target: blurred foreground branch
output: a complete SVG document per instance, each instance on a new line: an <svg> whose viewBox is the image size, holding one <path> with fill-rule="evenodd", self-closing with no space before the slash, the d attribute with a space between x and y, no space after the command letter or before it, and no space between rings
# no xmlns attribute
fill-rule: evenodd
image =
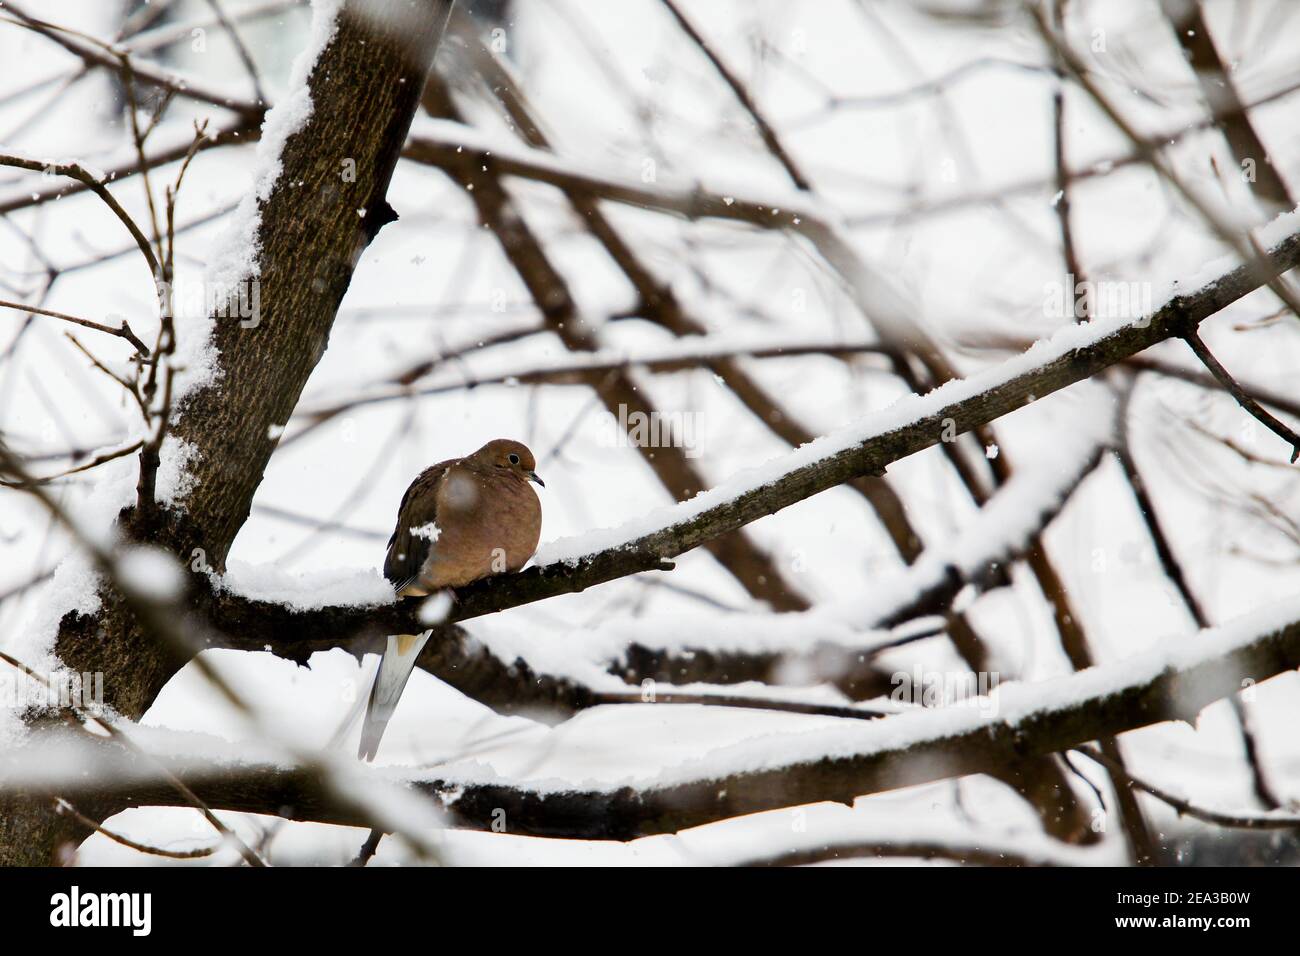
<svg viewBox="0 0 1300 956"><path fill-rule="evenodd" d="M857 796L992 770L1010 761L1072 749L1092 740L1173 719L1192 721L1204 707L1240 690L1243 680L1261 681L1300 666L1300 615L1294 601L1195 635L1172 638L1133 658L1035 685L1001 685L995 714L976 706L952 707L761 738L713 751L708 762L675 767L650 781L627 781L602 787L560 788L551 783L475 778L475 768L426 773L370 770L388 782L400 781L441 801L455 825L488 829L504 810L508 832L565 838L626 840L675 831L744 814L825 801L851 803ZM286 816L290 819L360 826L367 824L353 809L338 804L322 787L318 776L296 768L253 760L221 761L179 755L152 754L212 808ZM49 767L51 788L104 816L134 806L177 804L175 791L152 765L114 748L79 739L77 755ZM31 786L32 766L23 763L23 751L57 754L70 743L64 730L34 731L28 745L0 758L0 791Z"/></svg>

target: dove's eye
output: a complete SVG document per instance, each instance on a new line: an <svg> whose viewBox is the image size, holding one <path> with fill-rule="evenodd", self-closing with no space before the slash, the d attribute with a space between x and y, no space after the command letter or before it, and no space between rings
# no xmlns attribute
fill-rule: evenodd
<svg viewBox="0 0 1300 956"><path fill-rule="evenodd" d="M520 457L516 454L512 453L508 456L508 460L511 465L520 465Z"/></svg>

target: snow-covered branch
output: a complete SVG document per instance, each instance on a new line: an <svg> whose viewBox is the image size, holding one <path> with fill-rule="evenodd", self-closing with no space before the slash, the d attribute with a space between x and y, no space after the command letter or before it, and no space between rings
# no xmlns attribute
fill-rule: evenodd
<svg viewBox="0 0 1300 956"><path fill-rule="evenodd" d="M1175 719L1193 721L1204 707L1241 689L1245 680L1260 682L1300 666L1300 602L1292 598L1222 626L1164 640L1145 653L1067 676L1032 684L1003 683L979 706L951 706L902 714L878 721L845 721L843 726L769 735L715 750L702 758L643 778L574 787L552 780L505 780L487 772L476 762L445 765L430 773L381 768L368 773L437 798L456 825L485 829L504 816L508 832L545 836L623 840L674 831L748 813L826 801L850 803L859 796L994 769L1016 759L1053 753L1096 739ZM152 754L213 808L283 815L293 819L363 826L355 811L332 800L313 774L239 750L239 757L194 753L167 741ZM106 749L92 756L58 761L44 785L102 814L136 806L175 804L175 791L151 764ZM34 787L33 764L22 753L62 754L69 746L65 731L34 731L29 745L0 762L0 790Z"/></svg>
<svg viewBox="0 0 1300 956"><path fill-rule="evenodd" d="M925 396L910 396L849 426L735 477L685 502L659 509L619 526L542 545L535 566L517 574L492 578L460 589L448 624L571 592L644 571L668 569L673 558L704 543L860 475L881 474L889 464L996 419L1184 332L1261 285L1254 264L1224 271L1194 292L1174 298L1140 319L1108 320L1064 328L1020 355L964 380L955 380ZM213 594L207 611L218 630L274 646L289 657L354 640L360 635L424 630L417 601L378 605L333 606L305 612L221 592ZM1300 263L1299 232L1282 239L1268 253L1269 266L1279 275Z"/></svg>
<svg viewBox="0 0 1300 956"><path fill-rule="evenodd" d="M941 615L950 610L955 598L967 587L980 591L999 581L1007 566L1021 559L1099 461L1109 437L1085 433L1071 436L1054 459L1016 473L953 541L925 550L914 564L874 583L868 600L858 597L819 606L807 612L759 620L749 615L716 615L689 626L658 626L658 622L635 622L623 627L605 622L598 642L615 670L630 681L684 679L715 683L771 680L793 663L795 672L832 683L855 700L877 695L889 688L871 660L878 651L935 633L915 626L927 615ZM889 630L907 622L915 622L898 634Z"/></svg>

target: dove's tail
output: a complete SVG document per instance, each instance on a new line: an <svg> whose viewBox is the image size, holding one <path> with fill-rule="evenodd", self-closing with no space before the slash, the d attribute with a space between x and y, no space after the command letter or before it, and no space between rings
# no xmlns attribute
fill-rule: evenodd
<svg viewBox="0 0 1300 956"><path fill-rule="evenodd" d="M371 691L362 727L359 755L362 759L373 761L386 726L394 712L419 655L431 632L418 635L396 635L387 637L387 648L382 657Z"/></svg>

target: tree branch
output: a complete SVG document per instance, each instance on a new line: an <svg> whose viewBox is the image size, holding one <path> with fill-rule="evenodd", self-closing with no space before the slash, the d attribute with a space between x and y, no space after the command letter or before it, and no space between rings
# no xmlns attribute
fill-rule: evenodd
<svg viewBox="0 0 1300 956"><path fill-rule="evenodd" d="M1174 719L1191 720L1206 706L1240 690L1242 678L1259 681L1300 667L1300 610L1293 601L1263 610L1224 627L1166 640L1140 655L1040 684L1002 685L996 693L1000 714L991 718L976 708L948 708L898 715L883 721L846 721L844 726L762 738L713 751L707 760L661 771L649 783L613 783L606 787L556 789L549 785L476 778L474 772L406 773L402 778L414 789L440 799L456 825L487 829L504 814L508 833L568 838L625 840L676 831L750 813L826 801L852 803L858 796L992 770L1011 761L1060 752L1093 740ZM279 815L290 819L361 826L369 822L325 792L317 776L299 769L247 761L222 764L172 756L167 767L212 808ZM163 777L135 757L116 750L77 762L95 771L62 775L56 786L71 799L95 801L96 813L109 814L133 806L174 805L178 799ZM22 772L10 770L0 757L0 790L31 785ZM392 782L394 770L368 770ZM36 738L31 746L56 746Z"/></svg>
<svg viewBox="0 0 1300 956"><path fill-rule="evenodd" d="M745 473L695 498L572 545L566 554L562 542L543 547L538 557L543 563L519 573L487 579L458 590L448 624L587 588L639 572L670 568L671 559L712 539L863 474L881 474L887 465L941 442L945 433L967 431L1086 378L1159 342L1181 334L1262 284L1256 262L1239 266L1194 293L1176 298L1140 321L1068 327L1023 355L965 380L957 380L925 396L909 397L858 424L791 453L761 472ZM228 593L213 594L208 612L217 627L224 632L275 635L280 647L322 648L348 642L364 634L418 632L428 627L419 620L419 600L378 606L337 606L302 612ZM1266 257L1274 276L1300 263L1300 233L1282 240Z"/></svg>

